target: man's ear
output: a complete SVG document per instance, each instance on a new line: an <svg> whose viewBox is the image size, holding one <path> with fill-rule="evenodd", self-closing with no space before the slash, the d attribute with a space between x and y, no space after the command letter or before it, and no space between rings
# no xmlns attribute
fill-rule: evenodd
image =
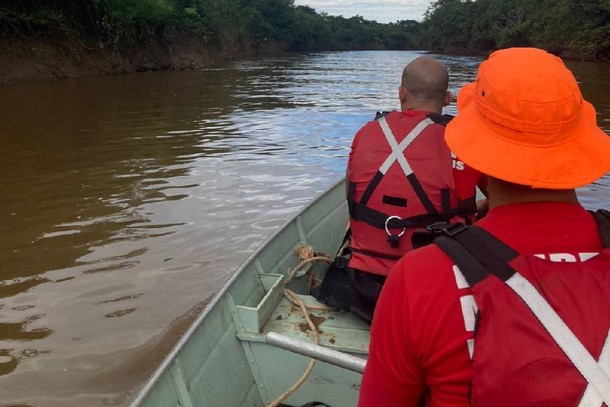
<svg viewBox="0 0 610 407"><path fill-rule="evenodd" d="M445 95L443 106L447 106L451 103L452 97L451 93L448 90Z"/></svg>
<svg viewBox="0 0 610 407"><path fill-rule="evenodd" d="M401 84L398 89L398 93L399 99L401 103L405 103L405 102L407 99L408 92L407 92L406 88L404 88Z"/></svg>

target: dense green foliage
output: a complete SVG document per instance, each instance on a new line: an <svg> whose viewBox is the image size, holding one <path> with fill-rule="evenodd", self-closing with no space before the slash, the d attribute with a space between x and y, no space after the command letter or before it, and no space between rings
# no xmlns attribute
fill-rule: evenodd
<svg viewBox="0 0 610 407"><path fill-rule="evenodd" d="M415 21L403 21L392 24L382 24L359 17L345 18L316 13L311 7L295 6L293 0L5 0L0 7L0 33L13 36L47 34L76 35L83 43L97 45L101 47L126 45L140 43L150 40L165 40L178 33L194 35L198 38L225 48L237 48L250 47L255 49L271 45L283 50L397 49L413 49L421 46L421 24Z"/></svg>
<svg viewBox="0 0 610 407"><path fill-rule="evenodd" d="M473 53L514 46L536 46L561 55L591 59L610 60L610 0L438 0L431 3L424 20L424 44L426 48L447 52L462 52Z"/></svg>
<svg viewBox="0 0 610 407"><path fill-rule="evenodd" d="M153 40L164 41L178 34L185 34L203 42L234 50L268 48L299 51L365 49L429 49L442 52L480 53L511 46L536 46L564 56L606 60L610 59L610 0L433 0L422 22L407 20L386 24L366 20L359 16L350 18L330 16L306 6L295 6L293 0L4 0L0 6L0 36L62 35L76 38L85 45L118 48Z"/></svg>

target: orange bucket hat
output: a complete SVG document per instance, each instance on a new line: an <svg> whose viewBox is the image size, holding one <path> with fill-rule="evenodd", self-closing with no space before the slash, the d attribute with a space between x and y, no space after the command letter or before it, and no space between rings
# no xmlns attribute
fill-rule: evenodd
<svg viewBox="0 0 610 407"><path fill-rule="evenodd" d="M511 48L494 52L480 66L475 82L465 85L458 94L458 115L447 126L445 138L450 149L466 164L486 174L499 179L536 188L561 189L570 189L585 185L599 178L610 170L610 138L597 126L595 108L583 99L575 78L559 58L537 48Z"/></svg>

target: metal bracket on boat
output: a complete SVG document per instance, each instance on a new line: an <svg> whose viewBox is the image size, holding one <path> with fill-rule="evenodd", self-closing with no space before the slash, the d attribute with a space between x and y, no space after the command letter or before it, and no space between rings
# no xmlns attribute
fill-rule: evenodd
<svg viewBox="0 0 610 407"><path fill-rule="evenodd" d="M366 360L361 358L350 355L345 353L330 349L308 342L283 335L274 332L270 332L265 335L265 342L271 345L302 355L306 356L346 369L359 373L363 373L366 364Z"/></svg>

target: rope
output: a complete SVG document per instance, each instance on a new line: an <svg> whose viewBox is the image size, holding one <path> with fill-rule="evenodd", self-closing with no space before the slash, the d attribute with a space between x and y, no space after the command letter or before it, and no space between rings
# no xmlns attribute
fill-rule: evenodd
<svg viewBox="0 0 610 407"><path fill-rule="evenodd" d="M326 256L316 256L301 261L296 267L292 269L287 277L286 285L292 282L297 272L303 268L306 265L310 263L318 261L322 261L328 263L329 265L333 261L330 257Z"/></svg>
<svg viewBox="0 0 610 407"><path fill-rule="evenodd" d="M333 261L329 256L325 255L320 255L303 260L288 273L286 284L288 284L294 280L296 273L306 265L310 263L318 261L325 262L331 264ZM327 311L334 309L326 305L320 304L318 305L306 305L305 307L309 309ZM308 273L308 284L307 291L309 294L314 278L313 273Z"/></svg>
<svg viewBox="0 0 610 407"><path fill-rule="evenodd" d="M329 256L322 253L314 253L312 246L303 245L294 250L302 261L288 273L286 284L293 281L298 271L302 269L305 265L315 262L325 262L330 264L334 261ZM307 305L299 298L297 294L290 290L285 288L284 295L291 303L299 307L312 333L313 343L317 345L319 342L319 333L315 325L308 314L308 309L321 310L330 310L334 309L325 305ZM310 359L309 363L301 377L287 390L265 407L276 407L293 394L305 381L311 373L316 362L316 359ZM308 292L314 279L313 274L308 271Z"/></svg>
<svg viewBox="0 0 610 407"><path fill-rule="evenodd" d="M268 407L276 407L293 394L305 381L309 376L316 362L316 359L310 359L309 363L305 371L299 379L287 390L279 396L271 403L266 406ZM288 289L284 289L284 294L292 303L299 306L305 318L312 333L313 341L316 346L319 342L319 334L315 325L312 321L307 312L307 308L303 302L295 293Z"/></svg>
<svg viewBox="0 0 610 407"><path fill-rule="evenodd" d="M337 253L342 254L343 254L345 249L351 244L351 238L347 238L349 239L346 239L342 246L340 248Z"/></svg>

